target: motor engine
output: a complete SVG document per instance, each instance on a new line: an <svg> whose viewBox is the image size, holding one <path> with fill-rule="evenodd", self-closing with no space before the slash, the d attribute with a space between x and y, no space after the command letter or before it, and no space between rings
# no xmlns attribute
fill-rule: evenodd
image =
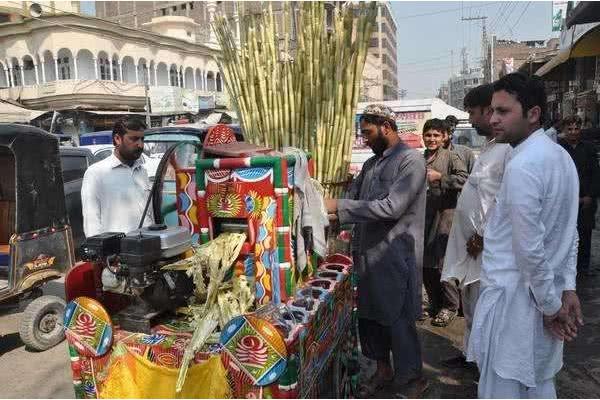
<svg viewBox="0 0 600 400"><path fill-rule="evenodd" d="M168 227L163 224L157 224L130 232L126 234L122 233L109 232L90 237L86 241L82 249L83 259L96 263L101 270L102 290L135 297L136 310L129 310L129 314L139 314L139 318L149 313L173 310L186 304L187 300L193 293L194 287L193 280L182 271L174 271L160 270L164 266L178 260L182 254L191 249L191 236L187 228L181 227Z"/></svg>

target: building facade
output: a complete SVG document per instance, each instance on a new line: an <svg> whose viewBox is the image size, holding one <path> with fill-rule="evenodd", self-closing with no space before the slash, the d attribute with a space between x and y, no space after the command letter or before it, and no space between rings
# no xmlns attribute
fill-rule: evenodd
<svg viewBox="0 0 600 400"><path fill-rule="evenodd" d="M470 90L484 83L484 75L481 68L470 68L465 70L465 69L459 74L451 77L448 81L447 85L443 85L440 89L440 94L444 94L447 96L447 100L441 99L447 102L451 106L464 111L464 97Z"/></svg>
<svg viewBox="0 0 600 400"><path fill-rule="evenodd" d="M371 36L363 74L361 97L360 101L382 101L395 100L399 99L398 73L397 56L397 26L389 2L378 2L377 24L374 31Z"/></svg>
<svg viewBox="0 0 600 400"><path fill-rule="evenodd" d="M195 1L191 2L147 1L142 2L128 1L96 1L96 16L122 25L144 29L148 29L148 23L155 17L173 16L190 17L196 24L195 28L188 31L190 36L194 33L196 42L201 43L214 43L215 38L211 36L210 21L215 12L222 13L231 19L235 29L239 32L239 19L244 15L260 13L264 5L260 2L252 1L241 3L238 10L236 2ZM394 100L398 98L397 40L397 26L392 13L389 1L378 2L377 24L371 37L363 74L361 101L375 101ZM270 3L277 21L281 24L283 2L274 1ZM326 2L327 12L331 13L333 8L338 2Z"/></svg>
<svg viewBox="0 0 600 400"><path fill-rule="evenodd" d="M153 114L172 115L197 112L203 98L212 97L215 106L227 107L228 100L215 58L219 52L208 46L180 38L182 32L195 24L184 17L159 17L147 23L148 33L109 21L68 12L55 13L45 12L38 18L27 17L25 6L21 12L23 17L0 24L0 99L16 102L27 108L38 110L61 111L69 110L103 112L132 111L144 112L147 97Z"/></svg>
<svg viewBox="0 0 600 400"><path fill-rule="evenodd" d="M499 39L493 36L489 44L482 63L485 81L487 83L494 81L507 74L518 70L526 63L531 64L531 60L557 51L560 42L558 38L553 38L546 40L540 40L518 41Z"/></svg>

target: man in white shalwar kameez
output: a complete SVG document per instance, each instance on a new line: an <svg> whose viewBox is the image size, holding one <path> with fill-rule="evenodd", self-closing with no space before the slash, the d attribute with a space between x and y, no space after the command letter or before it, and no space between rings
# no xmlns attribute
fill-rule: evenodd
<svg viewBox="0 0 600 400"><path fill-rule="evenodd" d="M470 122L480 135L486 137L487 141L479 155L458 200L449 237L441 279L448 282L453 279L459 282L465 325L463 344L464 353L466 354L472 321L479 292L479 280L482 258L481 254L486 221L500 187L507 157L511 149L510 145L496 142L489 122L492 114L491 103L494 88L490 83L473 88L465 97L464 105L469 115ZM469 367L464 354L458 357L443 361L444 365L453 368Z"/></svg>
<svg viewBox="0 0 600 400"><path fill-rule="evenodd" d="M492 104L493 112L490 122L498 143L510 143L513 148L506 166L501 187L484 233L483 261L480 279L481 289L475 312L468 350L467 360L477 362L480 372L478 394L480 398L556 398L554 376L562 368L563 340L572 340L576 335L578 326L583 324L579 301L575 292L577 248L578 177L574 164L566 152L545 135L541 125L546 105L546 98L542 81L519 73L511 73L495 82Z"/></svg>

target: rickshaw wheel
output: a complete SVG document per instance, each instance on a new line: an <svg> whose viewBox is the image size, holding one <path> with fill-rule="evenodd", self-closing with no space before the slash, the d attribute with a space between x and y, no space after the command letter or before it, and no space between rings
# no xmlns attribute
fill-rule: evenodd
<svg viewBox="0 0 600 400"><path fill-rule="evenodd" d="M66 305L65 301L58 297L49 295L40 297L34 300L26 307L21 320L19 333L22 340L27 347L39 351L44 351L54 346L59 343L64 339L63 322L64 312Z"/></svg>

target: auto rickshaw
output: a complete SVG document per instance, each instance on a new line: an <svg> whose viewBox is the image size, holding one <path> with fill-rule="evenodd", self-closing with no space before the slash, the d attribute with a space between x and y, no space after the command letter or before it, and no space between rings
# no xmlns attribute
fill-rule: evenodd
<svg viewBox="0 0 600 400"><path fill-rule="evenodd" d="M19 329L21 340L32 349L43 351L59 343L64 337L62 322L65 305L64 300L55 296L43 295L42 286L50 281L60 278L74 263L73 239L66 209L58 141L56 137L36 127L14 124L0 124L0 303L18 305L20 301L33 298L24 310Z"/></svg>

